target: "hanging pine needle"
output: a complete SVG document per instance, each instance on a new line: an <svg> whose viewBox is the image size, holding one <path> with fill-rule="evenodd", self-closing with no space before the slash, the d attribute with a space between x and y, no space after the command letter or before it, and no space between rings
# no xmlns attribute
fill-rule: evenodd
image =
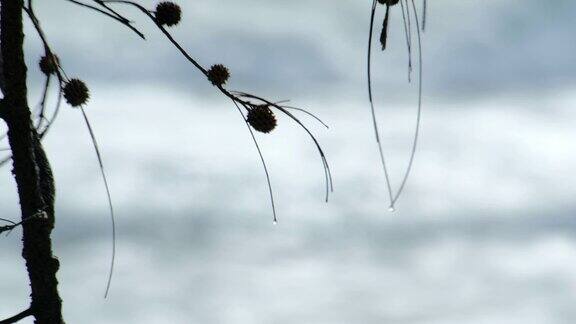
<svg viewBox="0 0 576 324"><path fill-rule="evenodd" d="M258 101L257 103L253 103L237 98L235 101L239 102L249 109L253 109L253 107L265 106L269 109L270 108L276 109L289 117L297 123L309 136L313 141L320 155L324 170L326 190L325 201L328 202L329 197L329 193L333 191L333 183L330 168L325 154L318 141L311 131L295 116L287 109L294 109L295 107L286 108L263 98L255 95L237 91L232 91L232 94L244 98ZM327 127L322 121L302 108L296 108L299 111L306 112L310 115L316 118Z"/></svg>
<svg viewBox="0 0 576 324"><path fill-rule="evenodd" d="M271 207L273 214L273 224L277 224L278 220L276 211L273 191L270 177L267 165L260 147L258 142L252 129L247 119L242 110L236 101L232 100L237 109L245 122L254 144L256 148L262 164L266 179L270 198Z"/></svg>
<svg viewBox="0 0 576 324"><path fill-rule="evenodd" d="M422 30L424 33L426 29L427 15L427 0L423 0L423 7L422 12L423 10L422 17Z"/></svg>
<svg viewBox="0 0 576 324"><path fill-rule="evenodd" d="M411 0L416 27L418 46L418 94L418 98L416 122L414 130L413 141L410 154L408 165L398 190L391 204L393 207L394 205L401 195L404 189L413 167L414 160L418 143L421 124L422 104L422 90L423 86L422 82L423 66L422 41L421 37L418 14L414 0Z"/></svg>
<svg viewBox="0 0 576 324"><path fill-rule="evenodd" d="M370 23L368 46L367 63L368 92L374 130L379 152L382 168L385 176L385 180L390 204L389 210L394 212L396 203L403 191L413 167L414 160L419 137L421 121L422 101L422 46L420 28L420 22L414 0L405 0L406 3L396 0L374 0L372 5ZM389 23L390 7L398 3L401 2L404 28L408 53L408 80L411 81L412 61L412 43L411 39L412 32L410 15L413 14L416 25L416 31L418 43L418 103L415 129L408 162L401 182L395 194L392 187L384 153L380 137L378 124L374 106L374 102L372 92L371 69L371 52L373 28L377 3L386 5L386 11L380 41L384 50L386 47L386 43L388 35L388 27ZM411 1L411 9L408 1Z"/></svg>
<svg viewBox="0 0 576 324"><path fill-rule="evenodd" d="M403 23L405 34L408 58L408 82L411 83L411 77L413 68L412 63L412 36L410 16L408 9L408 3L404 4L404 1L408 0L400 0L401 7L402 13Z"/></svg>
<svg viewBox="0 0 576 324"><path fill-rule="evenodd" d="M116 231L114 211L112 201L110 190L106 175L104 168L103 161L99 147L96 140L95 134L84 109L82 106L79 107L88 130L97 158L101 175L104 185L107 197L110 217L111 222L112 236L112 252L110 266L106 286L104 298L108 296L114 270L115 259L116 245Z"/></svg>
<svg viewBox="0 0 576 324"><path fill-rule="evenodd" d="M75 108L79 108L82 114L86 126L88 130L97 159L106 194L108 204L111 223L112 236L111 259L104 297L105 298L108 296L114 269L116 249L116 231L114 211L110 190L105 171L102 156L94 133L93 128L83 107L87 102L89 98L89 90L85 83L79 79L73 78L65 81L62 89L63 95L69 105Z"/></svg>

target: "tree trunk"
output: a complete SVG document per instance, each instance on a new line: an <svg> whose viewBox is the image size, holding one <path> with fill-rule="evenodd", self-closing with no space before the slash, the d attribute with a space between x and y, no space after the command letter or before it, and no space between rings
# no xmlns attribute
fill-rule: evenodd
<svg viewBox="0 0 576 324"><path fill-rule="evenodd" d="M5 82L4 95L0 108L0 118L4 119L8 127L8 137L13 159L13 172L17 185L23 221L23 248L22 255L25 260L31 287L31 312L37 324L64 324L61 313L61 300L58 293L56 274L60 264L52 254L50 234L54 226L54 187L51 169L36 132L32 126L31 115L27 102L26 74L27 70L24 60L23 43L24 39L22 19L23 0L0 0L1 5L0 18L0 36L4 78ZM35 217L43 213L48 217Z"/></svg>

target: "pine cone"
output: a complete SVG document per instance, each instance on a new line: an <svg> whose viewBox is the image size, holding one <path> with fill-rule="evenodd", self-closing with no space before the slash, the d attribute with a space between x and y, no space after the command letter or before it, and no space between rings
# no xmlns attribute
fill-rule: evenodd
<svg viewBox="0 0 576 324"><path fill-rule="evenodd" d="M158 24L162 25L173 26L178 24L181 18L181 8L176 4L172 2L162 2L157 5L155 15L156 21L157 19Z"/></svg>
<svg viewBox="0 0 576 324"><path fill-rule="evenodd" d="M208 78L211 83L216 86L220 86L224 85L229 78L230 74L228 70L224 65L220 64L216 64L211 67L208 71Z"/></svg>
<svg viewBox="0 0 576 324"><path fill-rule="evenodd" d="M59 60L57 56L53 54L49 54L42 57L39 62L39 66L41 71L46 75L48 75L56 73L58 69L59 64Z"/></svg>
<svg viewBox="0 0 576 324"><path fill-rule="evenodd" d="M65 99L71 106L76 107L86 103L89 97L89 91L85 83L78 79L70 79L66 84L63 90Z"/></svg>
<svg viewBox="0 0 576 324"><path fill-rule="evenodd" d="M276 127L277 123L274 113L271 110L267 105L257 105L252 108L248 113L247 118L247 122L257 131L264 133L268 133L272 131Z"/></svg>

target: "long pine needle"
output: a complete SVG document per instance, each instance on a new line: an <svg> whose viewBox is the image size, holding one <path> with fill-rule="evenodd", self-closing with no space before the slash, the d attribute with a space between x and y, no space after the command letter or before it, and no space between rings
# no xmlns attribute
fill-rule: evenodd
<svg viewBox="0 0 576 324"><path fill-rule="evenodd" d="M112 232L112 253L109 272L105 291L104 298L108 296L113 274L115 261L116 245L116 230L114 212L110 191L106 175L104 169L103 161L99 147L97 143L96 138L91 125L84 109L80 107L81 112L89 132L94 149L98 159L99 167L105 188L107 196L111 222Z"/></svg>

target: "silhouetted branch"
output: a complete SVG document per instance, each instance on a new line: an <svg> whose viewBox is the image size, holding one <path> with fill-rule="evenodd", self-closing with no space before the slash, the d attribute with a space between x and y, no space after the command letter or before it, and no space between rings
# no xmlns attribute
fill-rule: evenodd
<svg viewBox="0 0 576 324"><path fill-rule="evenodd" d="M39 139L43 139L51 125L57 116L57 112L60 104L60 97L59 97L55 112L51 119L46 119L45 115L47 99L47 93L50 83L51 74L47 74L42 94L38 116L38 123L34 128L39 135ZM23 10L28 16L33 24L34 28L38 34L43 45L45 53L45 57L55 57L51 48L36 16L33 9L33 0L27 0L27 6L23 6ZM65 79L65 75L57 60L54 63L58 65L55 73L58 79L60 91L60 96L62 91L62 85ZM12 154L0 159L0 168L12 159ZM41 130L43 121L47 121L44 130ZM5 133L0 136L0 141L8 135ZM6 151L10 148L1 148L0 151Z"/></svg>
<svg viewBox="0 0 576 324"><path fill-rule="evenodd" d="M43 211L42 211L37 212L37 213L18 222L17 223L7 219L1 218L0 217L0 221L2 221L10 223L9 225L0 226L0 234L4 232L8 232L8 234L15 228L35 219L47 219L48 217L47 213Z"/></svg>
<svg viewBox="0 0 576 324"><path fill-rule="evenodd" d="M333 185L332 178L329 166L324 152L319 143L315 137L311 132L302 122L286 109L273 102L267 100L261 97L243 92L234 91L236 92L233 92L241 97L257 100L263 103L268 107L272 107L280 111L289 117L302 127L307 133L313 141L321 157L323 165L326 181L326 203L328 200L329 192L333 191ZM245 101L240 101L249 106L254 106L255 104Z"/></svg>
<svg viewBox="0 0 576 324"><path fill-rule="evenodd" d="M39 138L42 139L46 136L49 130L53 125L59 113L61 105L63 94L63 90L61 86L60 86L59 90L58 97L55 108L51 117L52 118L49 118L47 123L45 127L42 131L39 132Z"/></svg>
<svg viewBox="0 0 576 324"><path fill-rule="evenodd" d="M40 23L35 14L33 8L33 4L32 0L28 0L28 7L23 8L29 17L32 22L34 27L38 34L40 38L44 48L46 56L50 56L54 55L53 51L52 51L45 35L42 28L41 29ZM59 81L62 83L65 79L60 70L60 68L55 71ZM59 67L59 63L58 66Z"/></svg>
<svg viewBox="0 0 576 324"><path fill-rule="evenodd" d="M99 13L107 16L115 20L129 28L133 31L140 37L145 40L145 35L141 32L131 24L131 21L121 15L107 6L101 1L95 0L93 1L107 9L110 12L107 12L101 9L85 3L79 1L73 0L65 0L72 3L95 11Z"/></svg>
<svg viewBox="0 0 576 324"><path fill-rule="evenodd" d="M61 300L58 293L56 274L60 264L53 255L50 235L54 225L53 202L53 180L50 167L32 124L31 114L28 107L26 82L27 78L27 69L24 59L24 40L22 12L24 5L23 0L0 0L0 44L3 57L3 69L6 76L5 95L0 106L0 115L8 127L8 138L13 157L13 166L12 170L17 186L22 220L26 222L22 235L22 256L25 260L31 291L31 306L34 310L35 324L58 324L63 323L61 312ZM36 218L41 214L46 220L27 223L30 217Z"/></svg>
<svg viewBox="0 0 576 324"><path fill-rule="evenodd" d="M45 76L45 81L42 94L40 103L39 104L38 123L35 128L38 130L42 127L42 123L45 119L45 114L44 116L46 105L47 97L49 86L50 86L51 74L49 74Z"/></svg>
<svg viewBox="0 0 576 324"><path fill-rule="evenodd" d="M22 11L26 12L43 45L46 57L50 59L56 58L33 10L33 0L12 0L0 0L2 4L1 44L6 64L0 61L0 65L10 77L6 82L7 92L5 105L11 109L0 108L0 117L5 120L9 128L8 137L12 155L0 161L0 166L12 159L14 163L14 170L22 211L22 220L18 223L5 219L0 219L9 225L0 226L0 233L9 232L21 225L23 229L23 249L22 254L25 259L30 281L32 303L30 308L0 323L12 323L28 316L35 316L37 324L63 324L60 298L58 293L56 276L59 266L58 260L52 255L50 233L54 226L54 185L51 169L40 141L47 133L57 117L63 95L71 107L79 107L89 132L97 157L107 196L112 224L112 256L105 297L109 290L115 262L115 222L111 196L99 148L91 125L82 106L88 98L88 89L81 80L69 78L56 59L54 71L48 72L41 68L46 77L37 115L33 116L30 112L27 100L26 78L27 72L23 52ZM307 132L314 142L322 159L326 181L326 202L333 188L331 172L324 153L317 140L307 127L288 110L295 110L308 114L327 127L319 118L304 109L288 106L282 106L257 96L245 93L228 91L223 86L229 76L227 68L221 65L214 65L208 70L198 63L172 36L164 27L176 24L180 18L180 8L172 3L160 3L155 13L134 2L123 0L92 0L97 6L76 0L65 0L71 3L104 15L126 26L144 39L144 34L134 27L131 21L107 5L117 3L134 6L152 20L166 37L194 67L204 74L224 95L231 99L246 123L263 164L268 184L275 224L277 220L271 183L267 167L253 130L268 133L276 126L276 119L270 107L288 116ZM46 106L52 72L57 77L59 90L58 101L51 118L46 118L47 111ZM159 8L177 9L174 15L161 15ZM0 87L4 92L2 76L0 70ZM259 120L253 116L269 118L269 120ZM34 219L45 219L45 222L33 222ZM242 106L248 113L245 117ZM83 93L77 92L79 86Z"/></svg>
<svg viewBox="0 0 576 324"><path fill-rule="evenodd" d="M22 223L23 222L17 223L16 223L10 220L2 218L0 218L0 221L7 222L5 223L10 223L10 225L0 226L0 234L4 232L7 232L6 236L8 236L11 231Z"/></svg>
<svg viewBox="0 0 576 324"><path fill-rule="evenodd" d="M135 7L138 9L151 19L161 31L170 41L181 53L182 55L204 74L207 76L208 74L207 70L201 66L198 62L187 53L182 47L171 35L158 21L154 15L152 15L150 11L144 7L136 3L131 1L115 0L103 0L102 3L117 3L130 5Z"/></svg>
<svg viewBox="0 0 576 324"><path fill-rule="evenodd" d="M267 106L275 108L288 116L295 121L310 135L319 151L323 164L326 181L326 202L328 199L329 192L333 190L332 178L329 166L324 153L318 142L312 133L293 115L286 109L295 109L305 113L315 118L327 127L319 118L305 110L300 108L290 107L284 107L257 96L241 92L231 92L224 88L222 83L213 83L223 94L232 100L238 109L242 107L248 111L257 107L257 105L241 98L255 99L263 103ZM101 0L105 3L112 3L123 4L135 7L152 20L158 28L188 61L201 72L210 79L209 71L206 69L187 52L172 36L152 12L141 5L132 1L124 0ZM266 172L271 195L274 215L276 221L276 216L273 203L273 198L267 169L264 161L262 161ZM254 140L261 158L263 160L260 149L254 137ZM252 137L254 135L250 129Z"/></svg>
<svg viewBox="0 0 576 324"><path fill-rule="evenodd" d="M15 323L29 316L32 316L33 314L32 310L33 309L29 308L20 313L4 320L2 320L1 319L0 324L8 324Z"/></svg>
<svg viewBox="0 0 576 324"><path fill-rule="evenodd" d="M80 107L84 120L89 131L91 140L97 155L98 162L106 192L110 212L112 231L112 253L110 269L108 276L104 297L107 298L110 287L115 260L115 247L116 243L115 226L115 220L110 191L107 179L104 171L103 160L92 129L85 112L82 107ZM53 72L57 75L59 83L59 94L57 103L52 117L48 120L44 129L40 131L41 122L44 117L45 97L42 101L42 106L40 110L40 122L35 130L39 133L38 138L40 141L47 133L58 114L65 85L69 84L71 80L66 74L63 68L56 58L55 63L57 66ZM35 15L32 4L32 0L28 0L28 7L23 8L32 21L34 26L40 37L45 49L45 57L54 57L53 53L38 20ZM97 3L104 7L111 12L122 22L129 26L129 21L99 0L93 0ZM10 156L0 162L0 166L10 160ZM48 72L46 86L45 90L47 90L50 74ZM71 1L77 3L77 1Z"/></svg>

